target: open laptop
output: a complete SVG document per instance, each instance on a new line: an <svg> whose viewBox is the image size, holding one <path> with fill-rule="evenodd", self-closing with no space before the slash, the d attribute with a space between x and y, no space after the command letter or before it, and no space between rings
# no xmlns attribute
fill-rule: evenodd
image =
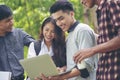
<svg viewBox="0 0 120 80"><path fill-rule="evenodd" d="M20 62L27 74L30 78L31 80L35 80L33 79L38 76L42 73L46 76L52 76L60 74L59 73L54 63L51 58L48 54L43 54L45 55L42 55L30 58L26 59L20 60Z"/></svg>

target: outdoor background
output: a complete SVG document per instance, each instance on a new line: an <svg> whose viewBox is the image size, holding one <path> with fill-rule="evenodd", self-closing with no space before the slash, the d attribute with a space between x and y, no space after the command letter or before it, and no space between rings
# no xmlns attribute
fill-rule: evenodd
<svg viewBox="0 0 120 80"><path fill-rule="evenodd" d="M14 27L21 28L32 36L36 39L38 39L39 29L41 25L43 20L51 14L49 14L49 10L50 6L57 0L0 0L0 4L5 4L11 8L13 12L14 22ZM97 34L96 28L97 30L97 23L95 9L96 11L96 7L93 7L95 8L88 10L90 9L85 8L80 2L80 0L68 0L73 4L75 11L75 16L78 21L85 23L91 26L95 31ZM27 54L27 49L25 46L25 58Z"/></svg>

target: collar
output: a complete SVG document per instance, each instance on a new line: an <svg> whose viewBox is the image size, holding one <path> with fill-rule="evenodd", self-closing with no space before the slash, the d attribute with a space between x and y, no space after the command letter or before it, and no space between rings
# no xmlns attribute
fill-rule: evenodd
<svg viewBox="0 0 120 80"><path fill-rule="evenodd" d="M45 39L43 39L41 43L42 48L43 47L46 46L45 41Z"/></svg>
<svg viewBox="0 0 120 80"><path fill-rule="evenodd" d="M74 30L75 28L79 23L79 21L77 21L69 28L68 33Z"/></svg>
<svg viewBox="0 0 120 80"><path fill-rule="evenodd" d="M45 45L44 38L41 42L41 46L43 47Z"/></svg>

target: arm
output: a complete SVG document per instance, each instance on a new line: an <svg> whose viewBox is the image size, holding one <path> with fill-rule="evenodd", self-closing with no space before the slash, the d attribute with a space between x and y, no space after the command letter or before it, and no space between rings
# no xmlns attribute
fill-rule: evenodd
<svg viewBox="0 0 120 80"><path fill-rule="evenodd" d="M63 75L59 75L55 76L47 77L43 74L41 74L41 79L44 80L63 80L71 78L73 76L78 76L80 73L78 69L74 68L68 73ZM40 80L36 78L35 80Z"/></svg>
<svg viewBox="0 0 120 80"><path fill-rule="evenodd" d="M21 37L23 38L23 42L25 46L29 46L30 43L35 41L32 36L27 33L21 29L18 29Z"/></svg>
<svg viewBox="0 0 120 80"><path fill-rule="evenodd" d="M118 49L120 45L119 42L120 44L120 16L119 15L120 11L120 7L119 4L120 6L120 1L108 1L109 7L108 5L107 10L109 14L110 15L111 15L110 17L111 21L112 26L113 24L113 28L111 28L117 32L117 36L112 39L111 40L100 45L95 47L94 49L93 47L93 51L96 52L101 52L99 53L103 52L107 52ZM114 4L114 8L113 6ZM101 49L98 49L99 48Z"/></svg>
<svg viewBox="0 0 120 80"><path fill-rule="evenodd" d="M45 77L45 75L43 74L41 74L41 79L44 80L64 80L74 77L72 76L76 76L80 75L80 71L76 68L73 68L71 71L65 74L57 75L58 76ZM37 80L37 79L36 78L36 80Z"/></svg>
<svg viewBox="0 0 120 80"><path fill-rule="evenodd" d="M118 49L120 48L120 37L118 36L114 38L109 41L96 46L91 48L85 49L82 50L77 52L74 56L74 61L76 62L80 62L84 59L89 57L97 53L102 53L107 52Z"/></svg>
<svg viewBox="0 0 120 80"><path fill-rule="evenodd" d="M109 41L102 44L96 46L92 48L92 50L94 53L95 55L96 52L99 53L97 52L102 53L107 52L118 49L120 48L120 37L118 36L114 38Z"/></svg>
<svg viewBox="0 0 120 80"><path fill-rule="evenodd" d="M86 28L82 30L81 28L82 31L79 31L77 38L77 44L79 44L79 50L81 51L83 49L89 48L95 46L97 42L96 41L96 37L94 31L93 33L93 29L92 31L89 26L84 24L83 23L83 27ZM96 64L94 63L98 62L94 60L97 60L98 56L97 58L97 55L93 56L90 57L85 59L83 62L85 62L86 68L86 69L87 72L84 72L86 71L81 71L81 78L83 74L84 77L85 75L88 76L86 75L90 74L89 72L93 71L96 67L95 66ZM88 72L89 73L88 74L86 73Z"/></svg>
<svg viewBox="0 0 120 80"><path fill-rule="evenodd" d="M77 76L80 75L80 71L76 68L73 68L70 72L64 75L61 75L59 76L62 80L72 78L73 76Z"/></svg>

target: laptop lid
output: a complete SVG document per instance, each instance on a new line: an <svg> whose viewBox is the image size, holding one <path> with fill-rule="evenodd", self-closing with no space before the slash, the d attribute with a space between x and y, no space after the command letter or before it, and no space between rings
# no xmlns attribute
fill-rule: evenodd
<svg viewBox="0 0 120 80"><path fill-rule="evenodd" d="M35 80L33 79L38 76L42 73L46 76L52 76L60 74L59 73L54 63L51 58L48 54L43 54L45 55L42 55L30 58L26 59L20 60L20 62L27 74L30 78L31 80Z"/></svg>

